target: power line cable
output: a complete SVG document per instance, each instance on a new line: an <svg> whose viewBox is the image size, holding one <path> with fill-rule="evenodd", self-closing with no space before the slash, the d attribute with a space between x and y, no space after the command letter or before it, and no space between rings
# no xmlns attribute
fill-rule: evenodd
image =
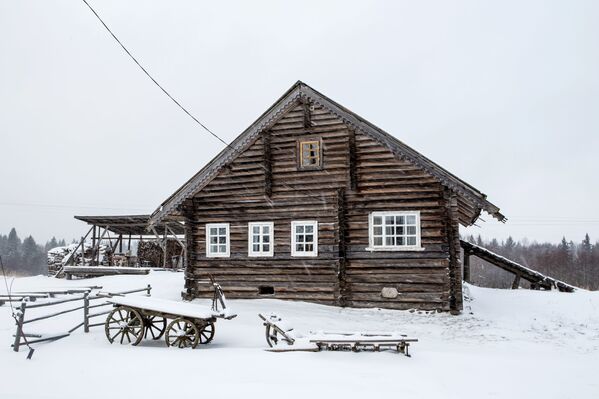
<svg viewBox="0 0 599 399"><path fill-rule="evenodd" d="M82 0L92 12L99 21L126 53L138 66L151 81L169 98L182 110L191 118L205 130L228 147L230 147L230 145L201 122L165 89L146 69L124 45L112 31L88 2L87 0Z"/></svg>

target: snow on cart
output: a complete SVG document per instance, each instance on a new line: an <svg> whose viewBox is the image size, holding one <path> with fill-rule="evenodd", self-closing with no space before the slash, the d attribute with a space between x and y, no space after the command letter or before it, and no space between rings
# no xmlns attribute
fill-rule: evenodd
<svg viewBox="0 0 599 399"><path fill-rule="evenodd" d="M198 344L207 344L214 338L216 321L220 318L229 320L237 316L227 309L224 295L221 288L218 284L213 283L214 289L214 297L210 308L195 304L147 297L124 297L112 298L108 301L113 303L115 308L108 314L105 324L106 337L110 343L114 343L138 345L145 338L157 340L164 336L167 346L182 348L196 348Z"/></svg>

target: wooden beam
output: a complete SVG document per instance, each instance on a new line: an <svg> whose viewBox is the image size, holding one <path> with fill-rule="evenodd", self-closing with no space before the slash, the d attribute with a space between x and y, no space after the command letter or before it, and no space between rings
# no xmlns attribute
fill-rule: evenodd
<svg viewBox="0 0 599 399"><path fill-rule="evenodd" d="M519 287L520 280L520 276L519 274L515 274L515 277L512 284L512 289L518 289Z"/></svg>
<svg viewBox="0 0 599 399"><path fill-rule="evenodd" d="M304 122L304 128L309 129L313 128L312 127L311 114L311 104L307 101L302 101L303 105L304 117L303 124Z"/></svg>
<svg viewBox="0 0 599 399"><path fill-rule="evenodd" d="M339 258L338 275L338 281L339 289L337 302L339 306L347 306L348 296L348 284L346 280L347 247L347 237L348 233L347 218L347 206L345 194L345 189L339 188L337 191L337 211L338 233L338 254Z"/></svg>
<svg viewBox="0 0 599 399"><path fill-rule="evenodd" d="M352 127L349 130L349 145L348 158L349 180L349 189L353 191L358 191L358 180L356 167L357 163L356 145L355 138L355 131Z"/></svg>
<svg viewBox="0 0 599 399"><path fill-rule="evenodd" d="M264 186L265 194L269 199L272 195L272 179L273 181L272 172L272 159L271 140L271 136L270 131L262 132L263 149L263 153L264 173L265 179Z"/></svg>

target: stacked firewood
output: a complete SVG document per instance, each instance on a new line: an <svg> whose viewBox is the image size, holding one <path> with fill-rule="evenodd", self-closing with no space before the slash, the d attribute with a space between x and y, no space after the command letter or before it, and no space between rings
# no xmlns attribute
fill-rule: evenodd
<svg viewBox="0 0 599 399"><path fill-rule="evenodd" d="M139 241L137 252L138 261L140 266L159 267L163 267L163 251L159 243L152 241ZM180 259L180 255L182 255L182 246L175 240L169 239L167 242L166 249L167 255L165 267L170 268L178 268L182 267L182 259Z"/></svg>

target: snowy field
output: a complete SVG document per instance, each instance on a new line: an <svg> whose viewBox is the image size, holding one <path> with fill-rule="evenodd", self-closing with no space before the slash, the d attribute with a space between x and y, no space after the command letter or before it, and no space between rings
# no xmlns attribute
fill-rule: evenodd
<svg viewBox="0 0 599 399"><path fill-rule="evenodd" d="M265 299L227 301L238 317L230 321L218 320L214 342L195 350L166 348L163 340L155 342L146 340L136 347L107 343L102 326L87 334L79 329L71 336L57 342L37 345L33 360L26 360L27 349L15 354L10 347L15 329L8 304L0 307L0 398L12 399L27 398L167 398L180 397L235 398L273 397L288 398L360 398L387 397L410 398L599 398L599 294L582 291L574 293L493 290L469 286L465 312L459 316L401 311L349 309ZM393 353L306 352L274 353L265 351L264 328L256 315L260 312L278 312L293 326L298 335L306 335L311 331L377 331L400 332L419 339L411 348L412 358ZM55 287L99 285L110 291L140 288L151 283L153 297L180 300L183 273L153 272L146 276L119 276L71 281L42 277L21 278L14 280L13 291ZM35 332L61 332L81 321L81 314L76 312L53 319L47 323L34 323ZM209 300L195 301L208 307ZM46 307L37 314L48 312Z"/></svg>

